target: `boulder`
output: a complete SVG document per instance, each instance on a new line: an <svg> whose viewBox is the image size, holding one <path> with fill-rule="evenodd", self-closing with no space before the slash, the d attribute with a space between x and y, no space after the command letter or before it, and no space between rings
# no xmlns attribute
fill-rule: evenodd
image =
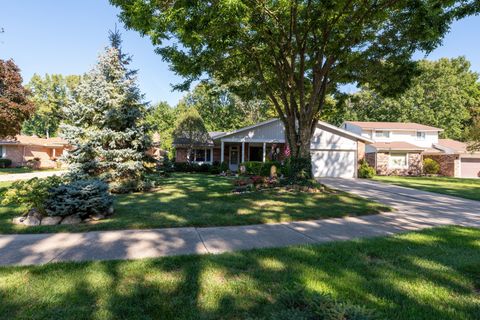
<svg viewBox="0 0 480 320"><path fill-rule="evenodd" d="M60 224L65 225L71 225L78 224L82 222L82 219L79 217L75 215L70 215L63 218L63 219L60 223Z"/></svg>
<svg viewBox="0 0 480 320"><path fill-rule="evenodd" d="M23 224L29 226L39 226L41 223L41 219L34 215L29 215L31 216L27 216L23 221Z"/></svg>
<svg viewBox="0 0 480 320"><path fill-rule="evenodd" d="M23 224L23 221L27 218L23 216L19 217L16 217L12 219L12 223L15 224L20 225L18 224Z"/></svg>
<svg viewBox="0 0 480 320"><path fill-rule="evenodd" d="M58 216L47 216L49 217L44 217L41 221L41 225L55 225L59 224L62 220L62 217Z"/></svg>

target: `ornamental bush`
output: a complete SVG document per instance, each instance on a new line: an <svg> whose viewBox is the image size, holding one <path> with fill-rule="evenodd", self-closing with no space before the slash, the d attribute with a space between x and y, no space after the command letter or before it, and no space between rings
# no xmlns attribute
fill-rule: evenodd
<svg viewBox="0 0 480 320"><path fill-rule="evenodd" d="M67 184L62 184L50 190L50 194L48 198L45 202L45 212L50 216L66 216L75 214L81 218L85 218L94 214L106 214L113 203L113 198L109 192L109 185L103 181L96 179L90 179L86 180L77 180Z"/></svg>
<svg viewBox="0 0 480 320"><path fill-rule="evenodd" d="M29 180L17 181L13 182L7 191L3 194L2 205L14 204L26 206L29 209L36 208L40 213L45 214L45 203L50 194L51 190L64 183L64 179L59 176L52 176L45 178L34 178Z"/></svg>
<svg viewBox="0 0 480 320"><path fill-rule="evenodd" d="M359 178L370 179L374 177L376 173L374 168L370 166L369 165L367 161L363 160L360 165L358 169L358 176Z"/></svg>
<svg viewBox="0 0 480 320"><path fill-rule="evenodd" d="M12 164L12 160L4 158L0 159L0 168L6 168L11 166Z"/></svg>
<svg viewBox="0 0 480 320"><path fill-rule="evenodd" d="M423 161L423 170L425 174L438 174L440 170L440 166L438 162L430 158L425 158Z"/></svg>
<svg viewBox="0 0 480 320"><path fill-rule="evenodd" d="M290 157L285 160L284 165L282 169L282 172L289 183L299 183L303 181L308 180L312 178L312 173L311 158L296 158Z"/></svg>

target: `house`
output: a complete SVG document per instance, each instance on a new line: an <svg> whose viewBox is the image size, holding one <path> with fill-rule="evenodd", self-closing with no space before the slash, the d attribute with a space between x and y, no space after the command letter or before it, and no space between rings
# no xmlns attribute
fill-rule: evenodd
<svg viewBox="0 0 480 320"><path fill-rule="evenodd" d="M210 138L206 143L194 143L194 149L191 155L187 157L187 146L188 142L181 138L174 138L173 145L176 150L176 162L185 162L189 159L196 163L226 162L232 171L237 171L241 162L252 161L283 160L289 151L286 142L284 124L278 119L271 119L266 121L230 132L209 132ZM311 142L312 165L314 177L340 177L351 178L356 177L358 162L364 157L365 149L365 144L374 143L371 139L345 130L321 121L318 121Z"/></svg>
<svg viewBox="0 0 480 320"><path fill-rule="evenodd" d="M0 157L12 160L12 167L31 165L38 168L55 168L59 166L58 158L64 153L67 148L68 143L64 140L58 137L52 138L40 138L36 136L17 135L14 139L0 139Z"/></svg>
<svg viewBox="0 0 480 320"><path fill-rule="evenodd" d="M440 165L440 174L453 177L478 178L480 174L480 153L469 153L465 143L449 139L440 139L439 134L442 129L416 123L384 122L371 122L347 121L341 126L346 130L373 140L373 143L366 146L366 159L376 170L379 175L418 175L422 173L423 159L428 158L435 159Z"/></svg>

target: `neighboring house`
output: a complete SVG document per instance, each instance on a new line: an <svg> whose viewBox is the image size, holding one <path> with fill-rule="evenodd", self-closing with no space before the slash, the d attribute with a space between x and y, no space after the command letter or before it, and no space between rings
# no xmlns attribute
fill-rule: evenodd
<svg viewBox="0 0 480 320"><path fill-rule="evenodd" d="M176 162L192 161L198 163L227 162L231 171L237 171L241 162L251 161L283 160L288 152L285 136L285 129L283 123L278 119L272 119L247 127L241 128L232 132L211 132L209 141L205 143L196 143L192 154L187 158L187 142L180 139L174 139L173 145L176 150ZM358 161L364 157L365 144L372 143L372 140L323 122L319 121L317 125L311 140L312 168L315 177L341 177L352 178L357 176Z"/></svg>
<svg viewBox="0 0 480 320"><path fill-rule="evenodd" d="M64 153L68 144L66 141L60 138L51 138L47 139L34 136L17 135L14 139L0 139L0 157L12 160L12 167L31 165L40 168L55 168L59 166L58 158Z"/></svg>
<svg viewBox="0 0 480 320"><path fill-rule="evenodd" d="M382 122L369 122L347 121L341 126L346 130L370 139L375 142L366 146L366 159L376 170L379 175L417 175L422 174L423 158L432 158L440 164L440 174L455 177L478 178L480 174L480 153L471 153L467 152L465 143L449 139L439 139L439 133L444 130L416 123Z"/></svg>

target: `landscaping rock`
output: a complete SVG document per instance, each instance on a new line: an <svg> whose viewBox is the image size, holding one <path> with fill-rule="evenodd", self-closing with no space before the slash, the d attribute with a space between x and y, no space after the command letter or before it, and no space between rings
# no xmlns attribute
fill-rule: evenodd
<svg viewBox="0 0 480 320"><path fill-rule="evenodd" d="M23 216L19 217L16 217L12 219L12 223L15 224L20 225L18 224L23 224L23 221L27 218Z"/></svg>
<svg viewBox="0 0 480 320"><path fill-rule="evenodd" d="M101 220L105 219L105 215L99 214L93 214L95 215L91 215L90 218L95 221Z"/></svg>
<svg viewBox="0 0 480 320"><path fill-rule="evenodd" d="M28 211L28 212L22 223L25 225L30 226L36 226L40 225L42 218L42 214L35 208L33 208Z"/></svg>
<svg viewBox="0 0 480 320"><path fill-rule="evenodd" d="M41 224L41 219L40 219L36 216L31 215L33 216L28 216L24 219L23 224L29 226L37 226Z"/></svg>
<svg viewBox="0 0 480 320"><path fill-rule="evenodd" d="M81 218L75 215L72 215L65 217L61 222L60 224L65 225L71 225L78 224L82 222Z"/></svg>
<svg viewBox="0 0 480 320"><path fill-rule="evenodd" d="M44 217L41 221L41 225L57 225L62 221L62 217L58 216L54 216L50 217Z"/></svg>

